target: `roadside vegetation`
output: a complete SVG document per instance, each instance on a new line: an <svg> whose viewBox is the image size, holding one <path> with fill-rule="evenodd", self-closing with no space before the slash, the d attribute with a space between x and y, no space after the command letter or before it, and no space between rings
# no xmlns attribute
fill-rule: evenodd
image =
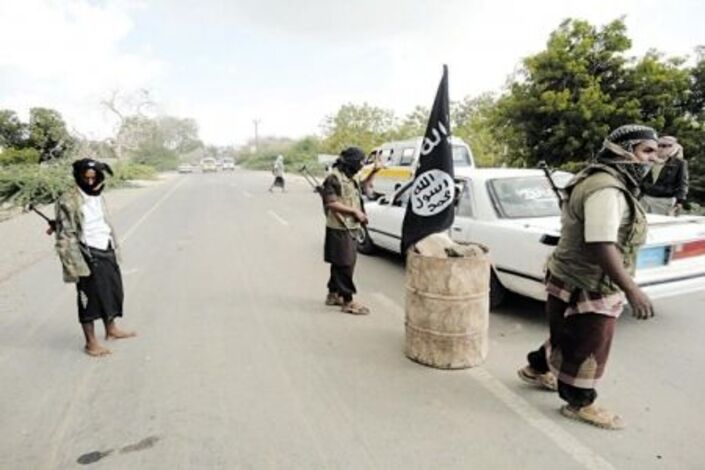
<svg viewBox="0 0 705 470"><path fill-rule="evenodd" d="M58 111L45 108L31 108L28 122L23 122L13 110L0 110L0 208L11 209L17 207L25 207L29 204L43 204L53 202L72 184L71 163L75 159L87 157L95 158L108 162L113 168L115 176L108 179L108 188L124 186L135 180L147 180L156 178L158 171L174 170L182 160L197 158L206 150L198 135L198 128L195 120L166 116L148 116L148 108L153 105L146 92L122 98L118 93L114 93L102 104L116 116L115 134L112 138L101 141L92 140L68 131L63 118Z"/></svg>

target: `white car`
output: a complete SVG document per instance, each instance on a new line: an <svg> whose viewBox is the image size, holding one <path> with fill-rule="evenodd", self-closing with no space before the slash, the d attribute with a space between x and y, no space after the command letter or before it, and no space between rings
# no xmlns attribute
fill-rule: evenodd
<svg viewBox="0 0 705 470"><path fill-rule="evenodd" d="M207 157L202 159L200 163L202 173L212 172L216 172L218 171L216 159L211 157Z"/></svg>
<svg viewBox="0 0 705 470"><path fill-rule="evenodd" d="M192 173L194 170L192 165L188 163L183 163L178 166L178 172L181 173Z"/></svg>
<svg viewBox="0 0 705 470"><path fill-rule="evenodd" d="M560 238L560 213L557 199L543 171L530 169L470 169L456 169L456 179L462 188L451 233L453 239L460 242L477 242L489 247L492 264L491 295L490 302L493 307L499 305L508 290L538 300L545 300L546 296L543 283L546 261ZM705 290L705 217L695 216L672 217L648 214L649 229L647 241L640 251L637 263L636 281L652 298ZM365 241L358 246L359 251L369 255L378 247L400 253L401 230L410 182L389 196L365 204L369 221ZM570 173L556 172L553 178L560 187L572 177Z"/></svg>
<svg viewBox="0 0 705 470"><path fill-rule="evenodd" d="M235 169L235 164L233 159L231 158L223 158L222 163L222 170L225 171L234 171Z"/></svg>

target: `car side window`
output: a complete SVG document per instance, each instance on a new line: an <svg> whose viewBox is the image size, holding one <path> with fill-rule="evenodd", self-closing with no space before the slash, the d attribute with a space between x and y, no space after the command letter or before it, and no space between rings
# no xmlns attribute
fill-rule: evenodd
<svg viewBox="0 0 705 470"><path fill-rule="evenodd" d="M400 164L401 153L400 150L395 148L396 149L390 149L389 152L390 152L387 161L387 165L390 166L399 166Z"/></svg>
<svg viewBox="0 0 705 470"><path fill-rule="evenodd" d="M472 196L471 185L470 181L466 181L463 185L463 188L460 197L458 201L458 205L456 211L456 215L460 216L469 217L474 217L473 203Z"/></svg>
<svg viewBox="0 0 705 470"><path fill-rule="evenodd" d="M413 163L415 151L414 147L406 147L401 152L401 156L399 164L401 166L409 166Z"/></svg>

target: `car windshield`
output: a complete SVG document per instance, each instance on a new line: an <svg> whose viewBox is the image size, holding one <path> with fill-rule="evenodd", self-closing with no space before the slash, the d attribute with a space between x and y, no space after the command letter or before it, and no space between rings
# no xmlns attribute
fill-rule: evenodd
<svg viewBox="0 0 705 470"><path fill-rule="evenodd" d="M488 185L494 202L501 216L507 218L544 217L561 215L557 197L548 180L545 176L526 176L522 177L499 178L489 180ZM571 174L562 172L553 174L553 179L558 187L563 187L572 178Z"/></svg>
<svg viewBox="0 0 705 470"><path fill-rule="evenodd" d="M466 147L461 145L452 145L452 149L454 166L459 167L466 167L471 166L471 162L469 153Z"/></svg>

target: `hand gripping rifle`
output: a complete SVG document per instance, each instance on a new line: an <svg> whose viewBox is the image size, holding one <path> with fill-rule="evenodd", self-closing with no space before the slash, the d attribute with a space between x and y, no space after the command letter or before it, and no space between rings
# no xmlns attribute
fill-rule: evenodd
<svg viewBox="0 0 705 470"><path fill-rule="evenodd" d="M35 207L33 203L28 204L28 210L33 211L46 221L48 225L48 229L46 231L47 235L52 235L56 231L57 225L57 221L52 219L51 219Z"/></svg>
<svg viewBox="0 0 705 470"><path fill-rule="evenodd" d="M300 168L300 170L306 180L320 196L323 204L324 211L328 210L325 206L325 202L323 192L323 187L314 175L309 171L305 165ZM363 243L365 239L365 235L363 230L351 228L347 223L342 215L336 211L332 211L337 220L343 225L353 239L359 243Z"/></svg>

